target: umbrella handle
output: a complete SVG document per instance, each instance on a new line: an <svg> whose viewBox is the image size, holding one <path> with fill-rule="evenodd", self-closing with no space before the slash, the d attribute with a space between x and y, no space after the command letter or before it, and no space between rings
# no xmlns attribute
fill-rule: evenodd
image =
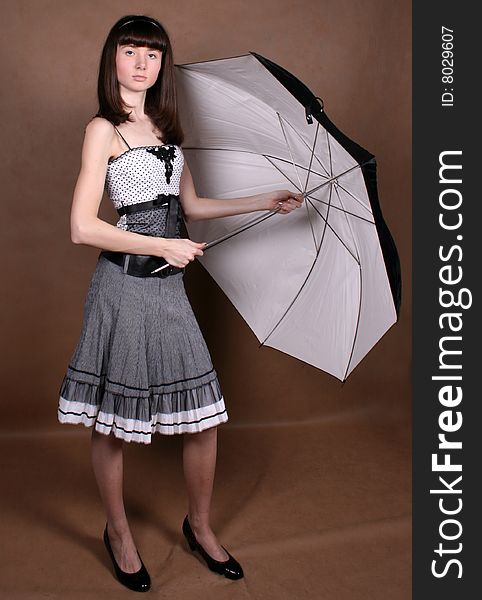
<svg viewBox="0 0 482 600"><path fill-rule="evenodd" d="M151 274L158 272L172 265L166 262L166 264L152 271L151 270Z"/></svg>

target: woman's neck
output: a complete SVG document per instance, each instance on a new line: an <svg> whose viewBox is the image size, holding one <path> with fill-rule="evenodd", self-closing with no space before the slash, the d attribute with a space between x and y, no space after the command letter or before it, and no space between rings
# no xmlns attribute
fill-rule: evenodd
<svg viewBox="0 0 482 600"><path fill-rule="evenodd" d="M120 91L122 100L127 109L131 114L131 118L137 121L145 121L147 118L146 114L144 110L146 91L138 92L133 92L129 90L121 89Z"/></svg>

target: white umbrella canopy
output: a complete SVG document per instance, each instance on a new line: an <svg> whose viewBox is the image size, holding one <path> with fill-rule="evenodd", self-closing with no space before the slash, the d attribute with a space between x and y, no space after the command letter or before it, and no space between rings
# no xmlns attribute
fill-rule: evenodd
<svg viewBox="0 0 482 600"><path fill-rule="evenodd" d="M396 321L400 302L400 275L397 251L381 214L376 189L376 162L371 154L347 138L331 123L314 95L298 80L276 64L255 53L242 56L176 66L176 80L179 106L185 138L183 149L199 196L228 199L279 189L289 189L304 192L304 206L288 215L271 212L248 214L188 223L187 228L191 239L208 242L219 239L242 226L257 222L234 236L208 248L199 260L226 294L262 344L278 349L327 372L344 381L361 360Z"/></svg>

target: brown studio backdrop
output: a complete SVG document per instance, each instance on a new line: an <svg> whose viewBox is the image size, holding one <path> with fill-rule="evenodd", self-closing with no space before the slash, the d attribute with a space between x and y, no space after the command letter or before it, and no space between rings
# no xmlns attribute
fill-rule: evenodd
<svg viewBox="0 0 482 600"><path fill-rule="evenodd" d="M171 38L176 64L243 54L253 49L291 71L324 101L327 114L343 132L377 156L381 208L398 248L402 264L403 298L400 320L358 366L344 386L327 374L273 349L262 347L237 312L199 264L191 265L185 278L187 290L209 347L225 397L230 421L220 429L220 445L214 504L222 501L231 460L241 469L252 453L264 470L261 479L283 508L282 525L295 536L317 514L325 515L334 528L342 505L353 519L407 519L395 526L403 559L392 598L408 597L410 486L410 382L411 270L411 2L386 0L300 0L222 1L85 1L21 0L1 3L5 26L3 34L5 84L2 94L2 180L4 188L3 261L4 286L2 386L2 440L16 449L49 438L54 462L62 444L63 462L58 464L59 473L73 463L79 476L91 484L87 453L89 434L83 426L58 425L56 415L59 385L80 331L84 299L99 250L70 243L69 214L85 125L96 110L96 80L100 50L110 27L120 16L131 13L148 14L163 22ZM150 462L155 470L154 450L176 462L181 440L157 436L151 450L131 446L128 460ZM281 457L295 496L285 497L282 482L273 475ZM308 498L300 511L298 522L285 523L293 498ZM115 224L116 214L106 197L101 204L100 217ZM13 471L23 465L20 451L3 458ZM383 486L383 491L360 485L365 476ZM302 453L309 445L315 471L307 467ZM367 575L366 592L377 598L375 582ZM252 480L248 471L239 478L239 491ZM249 494L238 505L249 511Z"/></svg>
<svg viewBox="0 0 482 600"><path fill-rule="evenodd" d="M252 332L198 263L191 268L186 278L193 303L220 374L233 421L255 421L321 416L377 402L384 410L406 408L409 402L410 318L410 133L410 61L409 2L363 2L333 0L293 2L264 0L260 2L135 2L135 11L155 15L165 23L173 43L176 63L208 59L257 51L293 72L324 100L327 114L344 132L377 156L381 207L396 242L402 261L404 292L401 319L353 373L343 389L336 379L267 347L260 350ZM4 64L6 86L3 91L2 158L4 197L8 211L2 238L9 260L3 264L5 302L9 308L3 330L8 350L2 365L4 424L10 428L55 427L55 397L60 379L78 335L85 293L99 251L70 243L69 214L73 188L78 173L84 126L96 110L96 74L100 50L109 28L118 17L132 10L132 2L22 2L4 4L9 26L4 33L6 45L16 58ZM116 212L104 198L100 216L115 224ZM32 382L28 387L18 384L27 378Z"/></svg>

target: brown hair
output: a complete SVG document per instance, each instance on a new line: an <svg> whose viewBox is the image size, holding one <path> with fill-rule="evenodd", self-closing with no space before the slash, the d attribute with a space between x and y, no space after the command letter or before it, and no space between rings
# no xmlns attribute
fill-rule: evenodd
<svg viewBox="0 0 482 600"><path fill-rule="evenodd" d="M123 17L113 26L108 35L103 48L99 68L98 85L97 89L98 93L99 109L96 115L105 118L115 125L128 121L132 121L121 98L116 70L116 60L117 46L131 44L135 46L144 46L162 51L162 64L157 80L146 92L145 111L159 130L163 133L165 143L180 145L184 138L178 113L172 47L167 33L163 26L155 19L141 15L128 15Z"/></svg>

